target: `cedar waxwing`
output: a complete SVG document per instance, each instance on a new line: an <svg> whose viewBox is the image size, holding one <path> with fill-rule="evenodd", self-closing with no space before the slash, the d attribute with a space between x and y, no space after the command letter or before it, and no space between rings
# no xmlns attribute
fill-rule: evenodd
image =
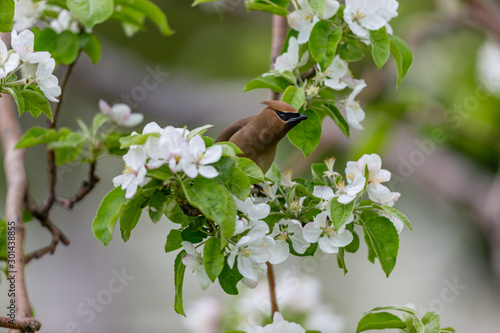
<svg viewBox="0 0 500 333"><path fill-rule="evenodd" d="M216 142L227 141L232 142L244 152L238 156L249 158L252 160L261 168L264 173L269 169L274 160L278 142L294 127L303 120L307 119L307 116L301 114L294 108L285 102L277 101L265 101L261 103L268 106L259 114L247 117L234 122L225 128L217 137Z"/></svg>

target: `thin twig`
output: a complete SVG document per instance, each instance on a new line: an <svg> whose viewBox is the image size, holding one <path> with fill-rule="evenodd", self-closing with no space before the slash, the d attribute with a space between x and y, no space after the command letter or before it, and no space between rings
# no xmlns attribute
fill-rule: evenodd
<svg viewBox="0 0 500 333"><path fill-rule="evenodd" d="M41 214L48 217L49 212L53 205L55 201L55 190L57 183L57 169L55 159L55 152L47 147L47 159L48 167L49 181L46 198L42 208L40 210ZM69 78L78 59L78 57L73 63L69 65L61 82L61 94L59 97L59 101L56 105L54 109L53 118L53 122L48 121L47 127L50 129L55 129L57 120L59 113L63 100L65 94L66 88Z"/></svg>
<svg viewBox="0 0 500 333"><path fill-rule="evenodd" d="M40 330L41 326L40 322L39 322L35 319L16 320L11 318L7 317L0 316L0 327L3 327L11 329L15 329L20 330L24 332L34 332Z"/></svg>
<svg viewBox="0 0 500 333"><path fill-rule="evenodd" d="M55 201L64 207L68 209L72 209L76 203L80 202L84 198L88 195L99 181L100 179L95 175L96 167L96 162L92 162L90 166L88 177L88 179L84 181L81 187L75 195L71 198L56 197Z"/></svg>
<svg viewBox="0 0 500 333"><path fill-rule="evenodd" d="M266 263L267 267L267 274L269 287L271 304L271 317L273 317L274 313L279 311L278 306L276 295L276 287L274 271L272 264L268 262Z"/></svg>
<svg viewBox="0 0 500 333"><path fill-rule="evenodd" d="M61 94L59 97L59 101L56 105L54 109L53 118L53 122L49 124L48 128L56 128L56 123L63 100L65 89L68 82L70 76L80 56L80 54L79 54L75 61L69 65L61 82Z"/></svg>

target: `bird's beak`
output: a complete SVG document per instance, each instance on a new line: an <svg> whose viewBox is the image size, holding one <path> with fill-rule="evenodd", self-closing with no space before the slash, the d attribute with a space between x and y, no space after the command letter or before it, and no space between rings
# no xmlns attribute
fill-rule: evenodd
<svg viewBox="0 0 500 333"><path fill-rule="evenodd" d="M300 113L298 118L297 116L294 120L299 122L305 120L309 118L305 115L301 114Z"/></svg>

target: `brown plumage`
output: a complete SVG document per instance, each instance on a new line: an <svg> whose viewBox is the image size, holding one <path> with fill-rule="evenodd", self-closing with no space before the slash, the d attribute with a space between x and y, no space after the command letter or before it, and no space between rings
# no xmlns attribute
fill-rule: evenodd
<svg viewBox="0 0 500 333"><path fill-rule="evenodd" d="M291 129L303 120L307 119L307 116L301 114L294 108L285 102L277 101L265 101L261 103L268 106L258 114L238 120L226 127L217 137L216 142L227 141L232 142L244 152L240 156L249 158L255 162L262 170L265 173L273 163L275 157L277 144Z"/></svg>

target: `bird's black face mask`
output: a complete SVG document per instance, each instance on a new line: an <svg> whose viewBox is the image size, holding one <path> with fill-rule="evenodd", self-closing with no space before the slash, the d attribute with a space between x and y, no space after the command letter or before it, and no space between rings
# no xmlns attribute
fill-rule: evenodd
<svg viewBox="0 0 500 333"><path fill-rule="evenodd" d="M298 123L303 120L306 120L308 117L299 113L293 112L286 112L275 110L274 110L280 120L287 123Z"/></svg>

